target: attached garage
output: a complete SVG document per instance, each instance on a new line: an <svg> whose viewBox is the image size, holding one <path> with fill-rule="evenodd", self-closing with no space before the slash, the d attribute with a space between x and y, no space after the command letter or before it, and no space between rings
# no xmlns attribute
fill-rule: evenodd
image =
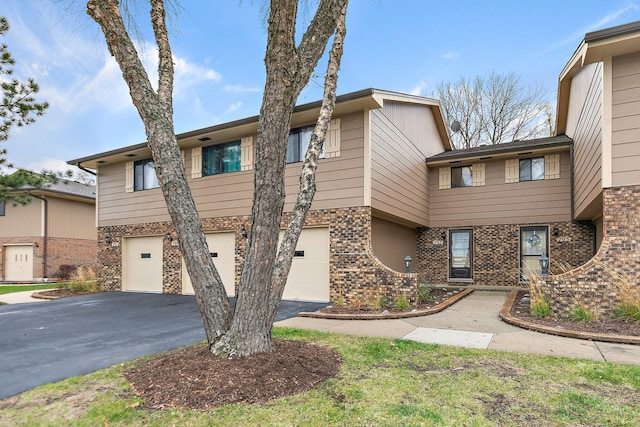
<svg viewBox="0 0 640 427"><path fill-rule="evenodd" d="M312 228L304 229L299 238L288 279L284 290L283 299L328 302L329 298L329 228Z"/></svg>
<svg viewBox="0 0 640 427"><path fill-rule="evenodd" d="M8 245L4 247L5 257L5 275L4 280L9 281L29 281L33 280L33 247L32 243L27 245Z"/></svg>
<svg viewBox="0 0 640 427"><path fill-rule="evenodd" d="M146 236L144 237L128 237L123 239L123 282L122 287L123 291L152 292L162 293L163 289L163 276L162 272L163 264L163 236Z"/></svg>
<svg viewBox="0 0 640 427"><path fill-rule="evenodd" d="M228 296L235 296L235 232L223 232L217 233L206 234L206 239L213 262L221 278ZM194 294L192 283L183 260L182 265L182 286L183 294Z"/></svg>

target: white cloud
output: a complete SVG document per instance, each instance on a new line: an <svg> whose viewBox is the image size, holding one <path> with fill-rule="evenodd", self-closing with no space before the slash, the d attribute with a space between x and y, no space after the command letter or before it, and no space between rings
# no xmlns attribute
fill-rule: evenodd
<svg viewBox="0 0 640 427"><path fill-rule="evenodd" d="M233 112L239 109L243 106L243 103L241 102L237 102L232 104L231 104L223 114L223 116Z"/></svg>
<svg viewBox="0 0 640 427"><path fill-rule="evenodd" d="M58 172L64 172L68 170L75 170L75 168L68 164L63 160L50 158L47 158L36 162L32 162L25 165L24 168L32 171L39 172L44 170Z"/></svg>
<svg viewBox="0 0 640 427"><path fill-rule="evenodd" d="M612 23L622 15L630 11L636 11L640 9L637 5L631 4L621 9L617 10L610 13L601 19L596 23L592 27L592 29L596 29L601 28Z"/></svg>
<svg viewBox="0 0 640 427"><path fill-rule="evenodd" d="M459 56L459 52L455 51L448 51L443 54L440 56L444 59L448 60L457 59Z"/></svg>
<svg viewBox="0 0 640 427"><path fill-rule="evenodd" d="M262 89L261 88L256 86L252 87L248 87L241 85L224 85L223 90L227 92L244 93L256 93L261 91Z"/></svg>
<svg viewBox="0 0 640 427"><path fill-rule="evenodd" d="M421 81L409 91L410 94L415 95L421 96L425 93L428 86L426 82L422 81Z"/></svg>

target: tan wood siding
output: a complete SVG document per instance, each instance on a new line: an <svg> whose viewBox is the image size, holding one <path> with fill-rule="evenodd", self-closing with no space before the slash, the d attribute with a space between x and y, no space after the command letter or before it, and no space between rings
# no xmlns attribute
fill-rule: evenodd
<svg viewBox="0 0 640 427"><path fill-rule="evenodd" d="M49 198L49 237L56 237L86 239L93 240L97 239L97 229L95 225L95 205L72 200L53 198Z"/></svg>
<svg viewBox="0 0 640 427"><path fill-rule="evenodd" d="M393 270L404 273L405 269L404 259L408 254L415 262L416 258L416 246L417 238L415 229L374 217L372 219L372 245L374 253L381 262Z"/></svg>
<svg viewBox="0 0 640 427"><path fill-rule="evenodd" d="M478 225L519 224L569 221L571 217L570 186L570 164L568 151L560 154L560 179L505 183L505 160L487 161L485 165L485 186L444 189L438 189L438 167L429 169L430 202L430 227L460 227Z"/></svg>
<svg viewBox="0 0 640 427"><path fill-rule="evenodd" d="M364 205L364 114L360 112L341 117L340 124L341 131L340 156L329 159L319 159L316 180L317 191L312 205L312 209L324 209L360 206ZM287 164L285 181L287 197L286 197L284 211L288 212L292 210L296 199L299 185L299 179L302 163Z"/></svg>
<svg viewBox="0 0 640 427"><path fill-rule="evenodd" d="M4 237L43 236L43 212L42 201L34 198L29 204L13 206L12 202L8 201L5 205L5 216L0 216L0 236Z"/></svg>
<svg viewBox="0 0 640 427"><path fill-rule="evenodd" d="M427 189L427 168L424 153L382 112L375 110L371 112L371 203L373 208L415 224L426 225L428 221L429 209ZM438 183L438 175L433 180Z"/></svg>
<svg viewBox="0 0 640 427"><path fill-rule="evenodd" d="M567 135L574 140L574 184L575 218L580 219L588 219L590 205L599 198L602 190L602 135L603 67L600 63L587 66L573 78L571 86L572 97L570 102L567 126Z"/></svg>
<svg viewBox="0 0 640 427"><path fill-rule="evenodd" d="M314 209L362 206L364 202L364 114L361 112L341 117L341 146L340 157L319 160L317 175L317 192L313 205ZM98 208L99 226L108 226L163 221L170 221L163 195L159 188L125 193L125 163L111 165L104 165L99 168L98 189L99 195ZM253 170L243 171L191 179L193 154L188 150L185 157L186 174L201 218L218 217L250 214L253 195ZM302 163L296 163L286 166L286 196L285 212L292 210L298 188L299 175Z"/></svg>
<svg viewBox="0 0 640 427"><path fill-rule="evenodd" d="M429 106L398 102L386 100L384 103L383 112L396 127L423 153L425 158L430 157L445 150L440 140L435 119Z"/></svg>
<svg viewBox="0 0 640 427"><path fill-rule="evenodd" d="M619 57L613 59L612 127L612 186L633 185L640 184L640 52Z"/></svg>

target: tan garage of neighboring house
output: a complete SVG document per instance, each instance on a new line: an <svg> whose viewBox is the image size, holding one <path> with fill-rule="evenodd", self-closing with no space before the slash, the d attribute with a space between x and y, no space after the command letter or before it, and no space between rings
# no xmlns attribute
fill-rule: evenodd
<svg viewBox="0 0 640 427"><path fill-rule="evenodd" d="M28 244L24 245L8 245L4 247L5 255L5 281L29 281L33 280L33 269L34 265L33 260L34 249L33 244Z"/></svg>

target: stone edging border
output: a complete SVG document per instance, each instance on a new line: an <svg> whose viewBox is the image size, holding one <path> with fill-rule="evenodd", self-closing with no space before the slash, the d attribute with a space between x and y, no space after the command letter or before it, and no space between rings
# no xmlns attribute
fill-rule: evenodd
<svg viewBox="0 0 640 427"><path fill-rule="evenodd" d="M32 299L33 298L47 300L55 300L60 298L62 297L56 296L51 296L43 295L39 292L35 292L31 294Z"/></svg>
<svg viewBox="0 0 640 427"><path fill-rule="evenodd" d="M473 292L473 289L465 289L456 295L431 308L402 313L374 314L360 314L309 312L301 312L297 315L300 317L315 318L339 320L376 320L397 319L423 316L437 313L447 308L456 303Z"/></svg>
<svg viewBox="0 0 640 427"><path fill-rule="evenodd" d="M510 314L511 308L515 300L518 290L512 290L509 294L499 314L502 319L506 322L519 327L533 331L566 337L587 340L606 342L629 344L640 345L640 337L633 336L604 334L566 330L561 330L548 326L540 325L519 319Z"/></svg>

